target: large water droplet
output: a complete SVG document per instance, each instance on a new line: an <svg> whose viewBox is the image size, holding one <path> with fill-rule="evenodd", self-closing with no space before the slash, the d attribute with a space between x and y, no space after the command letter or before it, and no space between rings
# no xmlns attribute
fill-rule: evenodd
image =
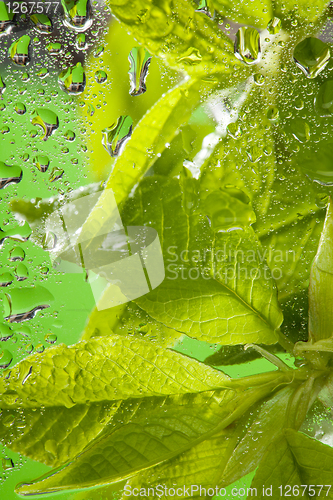
<svg viewBox="0 0 333 500"><path fill-rule="evenodd" d="M83 32L90 28L93 21L91 17L91 9L90 0L62 0L62 4L64 9L64 25L78 32Z"/></svg>
<svg viewBox="0 0 333 500"><path fill-rule="evenodd" d="M20 182L22 178L23 173L21 168L18 166L10 166L1 161L0 162L0 189L2 189L9 185L13 183L16 184Z"/></svg>
<svg viewBox="0 0 333 500"><path fill-rule="evenodd" d="M53 29L52 27L52 23L49 17L46 15L42 13L34 13L34 14L30 16L31 21L32 21L39 32L44 33L51 33Z"/></svg>
<svg viewBox="0 0 333 500"><path fill-rule="evenodd" d="M30 59L29 51L30 45L30 38L28 35L24 35L17 40L13 42L9 49L9 55L14 63L20 66L25 66L29 63Z"/></svg>
<svg viewBox="0 0 333 500"><path fill-rule="evenodd" d="M28 223L26 222L25 221L23 225L18 225L4 232L1 228L0 231L0 245L2 245L4 241L8 238L17 241L23 242L27 241L31 234L31 229Z"/></svg>
<svg viewBox="0 0 333 500"><path fill-rule="evenodd" d="M15 272L15 274L17 278L18 281L22 281L26 280L29 276L29 273L27 267L22 263L21 263L16 267Z"/></svg>
<svg viewBox="0 0 333 500"><path fill-rule="evenodd" d="M13 336L14 332L13 331L9 326L9 325L2 323L0 323L0 341L6 341Z"/></svg>
<svg viewBox="0 0 333 500"><path fill-rule="evenodd" d="M104 52L104 47L103 45L99 45L95 50L94 53L94 57L96 57L97 58L102 56Z"/></svg>
<svg viewBox="0 0 333 500"><path fill-rule="evenodd" d="M279 120L279 109L275 106L273 106L269 108L267 112L267 117L270 122L274 124L278 122Z"/></svg>
<svg viewBox="0 0 333 500"><path fill-rule="evenodd" d="M5 91L6 87L5 83L0 75L0 99L3 99L3 94Z"/></svg>
<svg viewBox="0 0 333 500"><path fill-rule="evenodd" d="M15 25L14 18L15 14L11 12L8 11L7 6L5 2L0 2L0 36L3 36L9 34L12 30Z"/></svg>
<svg viewBox="0 0 333 500"><path fill-rule="evenodd" d="M243 228L255 222L255 216L250 205L244 203L238 199L221 190L218 190L211 193L204 201L204 209L205 213L210 219L213 230L218 231L229 231L236 228Z"/></svg>
<svg viewBox="0 0 333 500"><path fill-rule="evenodd" d="M293 56L296 64L308 78L315 78L326 66L330 58L330 51L328 45L317 38L313 37L306 38L295 47Z"/></svg>
<svg viewBox="0 0 333 500"><path fill-rule="evenodd" d="M146 85L145 83L148 72L149 66L151 61L151 57L148 51L141 47L134 47L131 51L128 57L130 64L130 68L129 72L131 89L130 87L130 95L138 96L146 91Z"/></svg>
<svg viewBox="0 0 333 500"><path fill-rule="evenodd" d="M184 63L186 65L193 66L200 63L202 59L202 55L198 49L193 47L189 47L185 53L184 54L184 55L178 58L177 61L178 62Z"/></svg>
<svg viewBox="0 0 333 500"><path fill-rule="evenodd" d="M275 17L268 22L267 29L270 34L278 34L281 28L281 21L279 18Z"/></svg>
<svg viewBox="0 0 333 500"><path fill-rule="evenodd" d="M77 50L81 50L83 51L87 49L86 35L83 33L78 33L76 37L76 46Z"/></svg>
<svg viewBox="0 0 333 500"><path fill-rule="evenodd" d="M44 134L42 140L46 141L54 132L59 126L59 120L57 114L51 110L44 108L37 108L32 115L31 124L42 127Z"/></svg>
<svg viewBox="0 0 333 500"><path fill-rule="evenodd" d="M320 116L325 117L331 116L333 113L333 80L328 80L321 86L316 97L314 101L316 111Z"/></svg>
<svg viewBox="0 0 333 500"><path fill-rule="evenodd" d="M0 354L0 368L3 369L7 368L11 363L13 359L13 356L11 352L6 349L4 349Z"/></svg>
<svg viewBox="0 0 333 500"><path fill-rule="evenodd" d="M259 161L263 154L263 150L260 147L256 146L252 146L246 150L247 155L249 159L252 163L255 163Z"/></svg>
<svg viewBox="0 0 333 500"><path fill-rule="evenodd" d="M26 113L26 107L24 103L19 103L21 102L17 103L16 102L15 108L14 108L17 114L22 115Z"/></svg>
<svg viewBox="0 0 333 500"><path fill-rule="evenodd" d="M72 130L67 130L64 135L64 136L66 140L71 142L75 140L76 135L75 134Z"/></svg>
<svg viewBox="0 0 333 500"><path fill-rule="evenodd" d="M295 118L291 123L291 130L293 135L298 141L302 143L307 142L310 138L310 127L308 123L304 120L300 118Z"/></svg>
<svg viewBox="0 0 333 500"><path fill-rule="evenodd" d="M304 173L312 180L322 185L333 185L333 166L332 162L333 154L333 142L321 144L315 154L315 162L313 156L308 157L304 155L301 162L301 167Z"/></svg>
<svg viewBox="0 0 333 500"><path fill-rule="evenodd" d="M61 89L65 92L71 95L76 95L80 94L84 91L86 83L86 79L84 70L81 63L77 63L76 65L65 70L60 73L58 78L58 82Z"/></svg>
<svg viewBox="0 0 333 500"><path fill-rule="evenodd" d="M242 135L242 130L238 122L231 122L227 127L227 132L232 138L237 139Z"/></svg>
<svg viewBox="0 0 333 500"><path fill-rule="evenodd" d="M213 3L209 0L200 0L199 3L198 7L196 10L196 12L203 13L207 15L208 16L213 18L215 14L215 11Z"/></svg>
<svg viewBox="0 0 333 500"><path fill-rule="evenodd" d="M46 45L46 48L51 55L55 55L59 53L62 49L61 43L57 42L53 42Z"/></svg>
<svg viewBox="0 0 333 500"><path fill-rule="evenodd" d="M258 32L256 29L247 27L241 27L237 32L235 42L234 49L236 57L244 62L249 65L255 64L259 62L261 57L260 37Z"/></svg>
<svg viewBox="0 0 333 500"><path fill-rule="evenodd" d="M109 152L110 156L114 157L119 155L125 144L130 137L132 133L132 128L133 122L130 116L125 115L118 118L117 122L106 128L102 132L103 136L102 143L105 149Z"/></svg>
<svg viewBox="0 0 333 500"><path fill-rule="evenodd" d="M24 288L15 288L5 294L4 300L4 311L5 319L11 323L25 321L33 318L38 311L50 307L50 304L54 299L53 295L45 287L39 286L34 287Z"/></svg>
<svg viewBox="0 0 333 500"><path fill-rule="evenodd" d="M49 177L49 181L52 182L53 182L59 179L63 176L64 172L64 170L58 167L54 167L51 172Z"/></svg>
<svg viewBox="0 0 333 500"><path fill-rule="evenodd" d="M8 259L11 261L15 262L16 261L23 261L25 257L25 253L23 249L21 247L17 246L16 246L9 251Z"/></svg>
<svg viewBox="0 0 333 500"><path fill-rule="evenodd" d="M101 70L97 70L95 73L95 79L97 83L103 83L107 81L107 75L105 71Z"/></svg>
<svg viewBox="0 0 333 500"><path fill-rule="evenodd" d="M13 281L14 279L13 275L9 272L5 272L5 273L0 274L0 287L6 287L10 285Z"/></svg>
<svg viewBox="0 0 333 500"><path fill-rule="evenodd" d="M49 166L50 162L49 158L45 155L37 155L33 160L34 165L38 168L38 170L42 172L46 172Z"/></svg>

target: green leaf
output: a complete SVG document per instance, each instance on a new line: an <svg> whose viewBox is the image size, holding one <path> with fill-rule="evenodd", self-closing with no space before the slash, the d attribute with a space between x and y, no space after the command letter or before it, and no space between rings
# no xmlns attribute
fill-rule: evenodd
<svg viewBox="0 0 333 500"><path fill-rule="evenodd" d="M177 86L167 93L151 108L134 129L131 137L115 164L105 187L113 190L118 207L121 208L134 187L146 173L156 160L159 154L166 148L166 144L170 143L177 133L178 129L189 120L192 112L207 95L214 90L216 83L205 83L194 80L187 80ZM109 204L104 202L108 194L106 190L105 196L102 194L94 210L92 211L82 229L82 235L87 231L87 238L90 242L96 226L101 227L99 207L105 208ZM105 232L109 231L110 218L107 218L107 228Z"/></svg>
<svg viewBox="0 0 333 500"><path fill-rule="evenodd" d="M246 426L245 434L235 448L224 468L220 474L219 485L226 486L236 481L256 468L270 442L275 439L284 427L285 421L285 416L289 401L296 387L286 387L278 392L273 396L262 404L256 412L254 419L250 426Z"/></svg>
<svg viewBox="0 0 333 500"><path fill-rule="evenodd" d="M237 224L234 230L214 233L211 229L204 210L199 208L200 214L187 215L182 209L184 196L180 190L178 181L155 176L144 179L123 212L123 221L125 225L148 225L154 227L160 236L166 268L166 277L160 286L134 302L156 321L187 335L202 340L224 344L257 343L275 343L277 338L274 332L280 326L282 319L272 278L264 262L260 262L260 247L253 231L250 227L243 230L237 229Z"/></svg>
<svg viewBox="0 0 333 500"><path fill-rule="evenodd" d="M331 485L333 462L333 451L330 447L291 429L287 429L284 433L271 444L262 458L257 472L252 483L251 488L257 488L258 495L257 498L267 498L263 494L263 488L272 488L274 498L281 495L279 488L282 484L282 491L285 492L286 485L290 486L293 498L323 498L333 499L333 493L329 487ZM301 485L307 485L306 489L301 487ZM324 485L322 489L320 485Z"/></svg>
<svg viewBox="0 0 333 500"><path fill-rule="evenodd" d="M233 346L223 346L215 353L206 358L204 362L207 364L214 366L219 366L241 364L250 362L261 357L261 354L253 348L248 348L245 350L243 345L237 345ZM273 345L269 345L259 344L259 346L263 348L269 352L274 353L282 352L283 348L278 344Z"/></svg>
<svg viewBox="0 0 333 500"><path fill-rule="evenodd" d="M185 495L179 495L180 497L191 498L199 494L196 488L216 488L221 471L233 450L236 444L240 430L238 426L232 425L213 437L209 438L173 459L163 463L151 469L142 472L133 478L128 480L124 488L123 500L127 498L134 499L135 488L144 489L148 492L148 488L155 488L158 492L158 486L163 485L159 498L164 499L170 498L165 493L165 486L167 491L171 488L179 487L181 492L185 487Z"/></svg>
<svg viewBox="0 0 333 500"><path fill-rule="evenodd" d="M237 23L253 26L260 28L266 28L268 23L273 16L271 1L267 0L262 1L258 0L252 1L248 0L244 2L240 0L235 1L229 0L213 0L213 4L216 10L223 16Z"/></svg>
<svg viewBox="0 0 333 500"><path fill-rule="evenodd" d="M60 407L50 407L42 409L28 408L16 410L2 410L0 417L0 440L11 450L50 466L56 467L75 457L94 439L98 436L111 420L121 402L103 402L89 405L76 405L72 408Z"/></svg>
<svg viewBox="0 0 333 500"><path fill-rule="evenodd" d="M149 52L162 58L169 67L178 68L195 75L219 72L226 75L237 70L237 66L241 67L240 63L236 61L231 40L219 30L218 25L203 14L195 11L195 6L194 2L183 0L171 3L166 0L148 2L144 0L123 1L115 0L108 0L108 4L116 17Z"/></svg>
<svg viewBox="0 0 333 500"><path fill-rule="evenodd" d="M127 482L127 491L133 491L133 488L146 488L151 487L156 488L158 484L166 485L169 489L175 485L188 488L191 494L191 485L200 485L204 488L219 488L224 487L255 469L270 440L280 432L284 421L284 414L293 389L289 387L280 391L274 396L266 401L258 408L246 414L240 419L220 433L194 447L176 458L144 472ZM124 495L124 499L130 495ZM166 498L163 494L161 498Z"/></svg>
<svg viewBox="0 0 333 500"><path fill-rule="evenodd" d="M108 484L130 477L140 470L149 468L182 453L224 429L283 381L285 377L277 376L271 383L248 389L229 389L182 395L128 401L121 406L110 425L106 426L102 434L89 444L81 454L63 466L30 483L25 483L18 486L16 491L23 495Z"/></svg>
<svg viewBox="0 0 333 500"><path fill-rule="evenodd" d="M20 407L59 406L71 407L76 404L82 404L108 400L113 400L156 395L179 394L189 392L197 392L223 386L228 377L192 359L170 350L166 350L146 341L118 336L97 337L87 342L83 341L69 348L63 344L51 348L40 354L31 355L19 363L7 374L0 379L0 407L12 409Z"/></svg>
<svg viewBox="0 0 333 500"><path fill-rule="evenodd" d="M333 237L333 204L331 199L327 209L325 222L319 245L318 251L311 268L309 292L309 339L314 342L320 340L331 337L333 332Z"/></svg>

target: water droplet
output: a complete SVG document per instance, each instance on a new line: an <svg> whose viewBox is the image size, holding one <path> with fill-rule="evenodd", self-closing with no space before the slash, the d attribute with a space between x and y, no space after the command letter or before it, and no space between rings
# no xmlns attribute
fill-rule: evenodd
<svg viewBox="0 0 333 500"><path fill-rule="evenodd" d="M49 72L47 68L42 68L37 72L37 76L38 76L42 79L43 79L49 75Z"/></svg>
<svg viewBox="0 0 333 500"><path fill-rule="evenodd" d="M110 156L114 157L119 155L125 144L130 137L132 133L132 128L133 122L130 116L126 115L119 117L116 123L112 124L111 126L101 131L103 135L102 143L105 149L109 152Z"/></svg>
<svg viewBox="0 0 333 500"><path fill-rule="evenodd" d="M7 126L3 126L0 131L2 134L5 134L10 132L10 128Z"/></svg>
<svg viewBox="0 0 333 500"><path fill-rule="evenodd" d="M317 38L313 37L306 38L295 47L293 56L296 64L308 78L314 78L320 74L326 66L330 58L330 51L328 45Z"/></svg>
<svg viewBox="0 0 333 500"><path fill-rule="evenodd" d="M232 138L237 139L242 135L242 130L238 122L233 122L227 125L227 132Z"/></svg>
<svg viewBox="0 0 333 500"><path fill-rule="evenodd" d="M6 87L5 83L0 75L0 99L3 99L3 94L5 91Z"/></svg>
<svg viewBox="0 0 333 500"><path fill-rule="evenodd" d="M91 17L91 9L90 0L68 0L61 3L64 9L64 20L63 18L64 25L78 32L84 32L90 28L93 21Z"/></svg>
<svg viewBox="0 0 333 500"><path fill-rule="evenodd" d="M148 73L149 66L151 61L151 57L148 51L141 47L134 47L131 51L128 57L130 64L130 68L129 72L130 78L130 95L136 96L141 94L146 91L146 85L145 83Z"/></svg>
<svg viewBox="0 0 333 500"><path fill-rule="evenodd" d="M4 103L0 103L0 111L4 111L6 109L6 105Z"/></svg>
<svg viewBox="0 0 333 500"><path fill-rule="evenodd" d="M279 18L275 17L271 19L268 24L267 27L268 32L273 35L279 33L279 32L281 28L281 21Z"/></svg>
<svg viewBox="0 0 333 500"><path fill-rule="evenodd" d="M89 116L93 116L95 112L95 110L94 106L90 103L88 103L87 110L88 117Z"/></svg>
<svg viewBox="0 0 333 500"><path fill-rule="evenodd" d="M322 185L329 186L333 186L333 169L332 165L333 151L333 142L321 144L315 154L315 162L313 156L306 157L304 154L301 163L301 167L304 173L312 180Z"/></svg>
<svg viewBox="0 0 333 500"><path fill-rule="evenodd" d="M58 82L61 89L65 92L71 95L76 95L80 94L84 91L86 83L86 79L84 70L81 63L77 63L76 65L65 70L60 73L58 78Z"/></svg>
<svg viewBox="0 0 333 500"><path fill-rule="evenodd" d="M4 231L0 229L0 245L8 238L13 240L15 241L19 241L23 242L27 241L31 234L31 229L28 223L26 222L25 221L23 225L18 225L6 231Z"/></svg>
<svg viewBox="0 0 333 500"><path fill-rule="evenodd" d="M21 247L17 246L10 250L8 255L8 259L13 262L18 261L23 261L25 257L25 253L23 249Z"/></svg>
<svg viewBox="0 0 333 500"><path fill-rule="evenodd" d="M189 47L183 56L179 57L177 60L178 63L182 62L186 65L193 66L200 63L202 59L202 57L199 50L198 49L193 47Z"/></svg>
<svg viewBox="0 0 333 500"><path fill-rule="evenodd" d="M1 458L2 466L3 470L6 470L14 468L14 463L12 459L11 458L3 457Z"/></svg>
<svg viewBox="0 0 333 500"><path fill-rule="evenodd" d="M58 167L54 167L51 172L49 177L49 181L52 182L53 182L59 179L63 176L64 172L64 170Z"/></svg>
<svg viewBox="0 0 333 500"><path fill-rule="evenodd" d="M5 272L0 275L0 287L6 287L10 285L13 281L14 279L13 275L9 272Z"/></svg>
<svg viewBox="0 0 333 500"><path fill-rule="evenodd" d="M331 116L333 113L333 80L328 80L320 87L317 95L314 101L316 111L320 116L325 117Z"/></svg>
<svg viewBox="0 0 333 500"><path fill-rule="evenodd" d="M76 135L75 134L72 130L67 130L64 135L64 136L66 140L71 142L75 140Z"/></svg>
<svg viewBox="0 0 333 500"><path fill-rule="evenodd" d="M30 77L28 73L26 72L24 72L23 74L22 72L21 79L24 82L26 82L30 80Z"/></svg>
<svg viewBox="0 0 333 500"><path fill-rule="evenodd" d="M16 23L15 24L14 18L15 14L10 11L9 13L5 2L1 2L0 5L0 36L9 35L12 30Z"/></svg>
<svg viewBox="0 0 333 500"><path fill-rule="evenodd" d="M2 423L6 428L10 427L14 424L15 420L16 419L14 415L10 414L8 415L7 415L2 419Z"/></svg>
<svg viewBox="0 0 333 500"><path fill-rule="evenodd" d="M49 268L47 266L43 266L42 268L41 266L40 272L45 275L47 275L49 272Z"/></svg>
<svg viewBox="0 0 333 500"><path fill-rule="evenodd" d="M146 23L150 16L149 10L147 9L142 9L137 15L137 20L143 24L145 24Z"/></svg>
<svg viewBox="0 0 333 500"><path fill-rule="evenodd" d="M28 35L24 35L17 40L13 42L9 49L9 55L13 62L17 65L21 66L25 66L29 63L30 59L29 51L30 45L30 38Z"/></svg>
<svg viewBox="0 0 333 500"><path fill-rule="evenodd" d="M247 155L249 159L252 163L255 163L259 161L263 154L263 152L261 148L257 146L253 146L246 150Z"/></svg>
<svg viewBox="0 0 333 500"><path fill-rule="evenodd" d="M0 324L0 341L6 341L13 336L14 332L12 330L7 324L1 323Z"/></svg>
<svg viewBox="0 0 333 500"><path fill-rule="evenodd" d="M273 106L269 108L267 112L267 117L269 121L275 124L276 123L279 121L279 109L275 106Z"/></svg>
<svg viewBox="0 0 333 500"><path fill-rule="evenodd" d="M13 359L13 356L11 352L6 349L4 349L0 354L0 368L3 369L8 368L8 367L11 363Z"/></svg>
<svg viewBox="0 0 333 500"><path fill-rule="evenodd" d="M16 276L18 281L22 281L26 280L29 276L29 273L27 267L22 263L21 263L16 267L15 272Z"/></svg>
<svg viewBox="0 0 333 500"><path fill-rule="evenodd" d="M25 107L24 103L16 103L15 108L14 108L17 114L22 115L26 113L26 105Z"/></svg>
<svg viewBox="0 0 333 500"><path fill-rule="evenodd" d="M53 295L45 287L37 286L36 287L22 288L15 288L6 293L3 300L5 319L11 323L16 322L21 322L32 319L38 311L50 307L50 304L54 299Z"/></svg>
<svg viewBox="0 0 333 500"><path fill-rule="evenodd" d="M107 75L105 71L101 70L97 70L95 73L95 79L97 83L103 83L107 81Z"/></svg>
<svg viewBox="0 0 333 500"><path fill-rule="evenodd" d="M254 74L254 82L259 86L263 85L265 81L265 76L261 74L257 73L258 74Z"/></svg>
<svg viewBox="0 0 333 500"><path fill-rule="evenodd" d="M20 182L22 178L23 174L22 169L18 166L10 166L1 161L0 162L0 189L2 189L9 185L13 183L16 184Z"/></svg>
<svg viewBox="0 0 333 500"><path fill-rule="evenodd" d="M297 118L292 121L291 126L292 135L300 142L302 143L307 142L310 138L310 127L308 123L304 120L300 118Z"/></svg>
<svg viewBox="0 0 333 500"><path fill-rule="evenodd" d="M78 33L76 37L76 46L77 50L81 50L84 51L86 50L88 45L86 41L86 35L83 33Z"/></svg>
<svg viewBox="0 0 333 500"><path fill-rule="evenodd" d="M44 340L49 343L52 344L54 344L57 340L57 335L53 334L47 334L49 335L45 335Z"/></svg>
<svg viewBox="0 0 333 500"><path fill-rule="evenodd" d="M35 348L36 352L41 353L45 350L45 348L43 344L39 343L40 344L37 344Z"/></svg>
<svg viewBox="0 0 333 500"><path fill-rule="evenodd" d="M253 28L241 27L237 32L235 41L234 50L236 57L244 62L249 65L255 64L259 62L261 57L260 38L259 34L257 30Z"/></svg>
<svg viewBox="0 0 333 500"><path fill-rule="evenodd" d="M32 21L39 32L44 33L51 33L53 28L52 27L52 23L49 17L46 15L42 13L34 13L34 14L30 16L31 21Z"/></svg>
<svg viewBox="0 0 333 500"><path fill-rule="evenodd" d="M46 48L51 55L55 55L59 53L62 49L61 43L57 42L53 42L55 43L48 43L50 44L46 45Z"/></svg>
<svg viewBox="0 0 333 500"><path fill-rule="evenodd" d="M104 47L103 45L99 45L95 50L94 53L94 57L98 58L99 57L103 55L104 51Z"/></svg>
<svg viewBox="0 0 333 500"><path fill-rule="evenodd" d="M33 352L34 348L33 344L28 344L27 346L26 344L25 350L27 354L31 354Z"/></svg>
<svg viewBox="0 0 333 500"><path fill-rule="evenodd" d="M59 121L58 117L54 111L44 108L37 108L32 115L31 123L34 125L39 126L43 129L44 133L42 140L46 141L55 131L59 126Z"/></svg>
<svg viewBox="0 0 333 500"><path fill-rule="evenodd" d="M34 165L38 168L38 170L42 172L46 172L49 166L50 162L49 158L45 155L37 155L33 160Z"/></svg>
<svg viewBox="0 0 333 500"><path fill-rule="evenodd" d="M210 0L200 0L199 3L198 8L195 10L196 12L205 14L209 17L214 18L215 12L214 6L213 3L212 4Z"/></svg>

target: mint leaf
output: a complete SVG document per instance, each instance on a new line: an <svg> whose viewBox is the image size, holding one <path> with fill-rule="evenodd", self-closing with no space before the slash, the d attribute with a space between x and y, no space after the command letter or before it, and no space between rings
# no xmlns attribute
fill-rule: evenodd
<svg viewBox="0 0 333 500"><path fill-rule="evenodd" d="M265 262L260 262L260 246L251 228L214 233L211 229L204 209L198 208L200 214L187 215L183 209L183 194L180 189L178 181L155 176L144 179L136 190L135 194L123 211L123 220L125 225L148 225L154 227L160 236L166 268L166 277L160 286L145 296L135 300L136 304L152 318L168 327L198 339L225 344L236 344L252 342L274 343L278 340L274 332L281 325L282 317L277 300L275 286Z"/></svg>
<svg viewBox="0 0 333 500"><path fill-rule="evenodd" d="M221 470L219 484L226 486L236 481L245 475L255 470L269 443L280 433L284 426L286 411L291 397L295 388L291 387L286 387L278 392L262 404L256 412L251 425L246 426L245 434L235 448L223 471Z"/></svg>
<svg viewBox="0 0 333 500"><path fill-rule="evenodd" d="M89 405L76 405L70 409L63 406L49 407L41 409L32 408L2 410L0 417L0 441L12 450L30 458L50 466L56 467L75 457L94 439L101 433L107 424L111 421L121 402L102 402Z"/></svg>
<svg viewBox="0 0 333 500"><path fill-rule="evenodd" d="M29 356L16 365L10 372L9 376L2 376L0 380L0 407L11 409L21 407L35 408L42 406L60 406L71 407L76 404L82 404L108 400L115 400L145 396L175 394L204 391L208 389L222 386L229 379L225 375L206 366L197 361L170 350L166 350L146 341L128 337L113 336L109 337L97 337L87 342L83 341L71 347L62 344L51 348L42 353Z"/></svg>
<svg viewBox="0 0 333 500"><path fill-rule="evenodd" d="M19 485L16 491L24 495L59 491L65 489L81 488L96 485L109 484L132 476L137 472L151 467L178 455L205 440L229 425L281 383L281 378L277 377L273 382L254 388L244 389L229 389L182 395L154 398L145 398L126 402L120 407L111 424L74 459L61 467L32 482Z"/></svg>
<svg viewBox="0 0 333 500"><path fill-rule="evenodd" d="M284 493L286 485L290 485L294 497L308 499L313 497L317 498L322 497L333 499L333 494L328 487L331 483L333 460L333 451L330 447L291 429L286 429L284 433L271 444L264 455L261 461L257 472L251 486L257 488L258 494L258 498L267 498L263 494L263 487L267 488L271 486L275 496L280 494L279 486ZM324 485L320 492L320 485ZM307 488L300 487L305 484Z"/></svg>
<svg viewBox="0 0 333 500"><path fill-rule="evenodd" d="M319 245L318 251L311 268L309 292L309 339L313 341L321 340L332 336L333 313L332 306L333 267L333 207L331 199L327 209L325 222Z"/></svg>
<svg viewBox="0 0 333 500"><path fill-rule="evenodd" d="M108 4L119 21L125 25L140 44L147 48L149 52L160 57L171 67L182 69L191 74L201 74L217 72L230 74L239 64L234 56L232 42L219 29L217 25L202 13L195 12L195 5L192 1L182 0L172 3L166 1L150 3L143 0L137 0L130 2L121 2L109 0Z"/></svg>

